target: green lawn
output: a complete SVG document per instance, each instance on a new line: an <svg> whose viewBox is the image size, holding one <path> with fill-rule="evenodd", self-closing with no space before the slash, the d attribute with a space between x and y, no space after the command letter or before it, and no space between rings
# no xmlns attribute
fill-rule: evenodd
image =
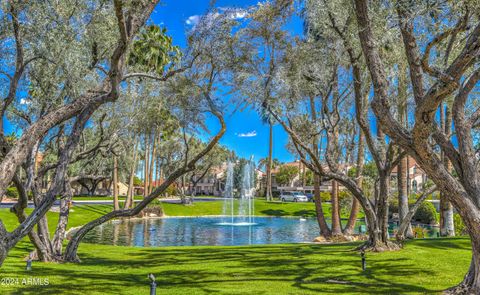
<svg viewBox="0 0 480 295"><path fill-rule="evenodd" d="M1 269L1 276L21 279L31 277L48 278L49 286L2 286L2 294L148 294L147 273L153 273L158 279L158 294L436 294L460 281L469 266L470 248L468 239L445 239L418 240L408 243L403 251L377 254L367 253L367 271L362 273L359 254L350 250L357 244L327 245L312 245L298 244L232 247L177 247L143 248L82 244L79 253L82 259L82 264L34 263L32 272L23 271L25 264L23 258L30 245L23 241L11 254Z"/></svg>
<svg viewBox="0 0 480 295"><path fill-rule="evenodd" d="M367 255L367 271L362 273L359 254L352 250L358 243L331 245L291 244L282 245L207 247L171 247L143 248L97 245L82 243L79 252L82 264L34 263L32 272L26 272L24 258L32 247L25 238L12 251L0 270L1 278L19 278L19 285L1 285L1 294L148 294L147 273L154 273L158 281L157 294L348 294L435 294L459 282L468 268L470 260L470 243L466 238L416 240L409 242L402 251ZM256 200L256 215L310 215L313 203L270 203ZM217 215L222 202L197 202L190 206L163 204L167 215ZM73 207L69 227L80 225L111 210L110 205L84 205ZM10 231L17 223L13 214L6 209L0 209L0 217ZM22 278L48 278L49 286L22 285ZM53 231L58 214L50 212L48 216L51 230ZM324 209L329 210L327 203Z"/></svg>
<svg viewBox="0 0 480 295"><path fill-rule="evenodd" d="M255 215L260 216L315 216L315 209L313 203L295 203L267 202L263 200L255 200ZM223 205L223 201L209 201L207 202L195 202L191 205L186 206L181 204L161 203L165 213L168 216L190 216L213 215L221 215ZM69 228L81 225L112 210L112 205L75 205L72 209L69 219ZM10 213L8 209L0 209L0 218L5 224L8 230L12 230L18 223L14 214ZM52 231L55 229L58 218L58 213L48 211L47 216L50 228ZM331 215L331 209L330 204L323 204L323 209L327 216ZM32 209L26 209L27 213L31 213ZM360 214L360 217L364 215Z"/></svg>
<svg viewBox="0 0 480 295"><path fill-rule="evenodd" d="M91 196L86 196L82 195L80 196L74 196L73 199L74 201L85 200L112 200L113 202L113 197L111 196L97 196L99 195ZM143 198L143 196L134 196L134 199L137 200L142 200ZM119 199L120 202L124 202L125 200L125 196L120 196Z"/></svg>
<svg viewBox="0 0 480 295"><path fill-rule="evenodd" d="M286 203L278 202L267 202L263 200L255 200L255 215L262 216L315 216L315 206L313 202L304 203L284 202ZM212 201L202 202L196 201L192 205L186 206L179 204L163 203L162 205L166 214L169 216L189 216L212 215L222 215L223 201ZM327 216L331 215L331 208L330 204L323 204L323 209ZM238 202L236 202L235 207L238 207Z"/></svg>

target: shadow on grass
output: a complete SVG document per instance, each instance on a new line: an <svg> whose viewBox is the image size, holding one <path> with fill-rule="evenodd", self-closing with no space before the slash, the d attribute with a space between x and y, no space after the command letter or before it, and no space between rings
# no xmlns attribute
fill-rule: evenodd
<svg viewBox="0 0 480 295"><path fill-rule="evenodd" d="M109 205L101 205L101 207L98 205L91 205L77 204L73 207L74 211L75 209L80 210L87 211L103 215L111 211L111 206Z"/></svg>
<svg viewBox="0 0 480 295"><path fill-rule="evenodd" d="M27 286L21 289L20 294L126 294L148 294L148 286L147 273L155 273L160 294L302 294L326 293L371 294L435 293L441 290L433 290L414 283L416 277L435 276L435 271L426 266L417 265L413 259L399 256L393 260L382 254L368 256L368 270L361 272L361 261L358 253L350 250L359 243L349 243L340 245L273 245L242 247L200 247L136 248L82 245L80 250L81 264L64 264L60 265L37 263L34 274L58 278L61 283L55 282L48 286ZM409 277L412 283L395 279ZM414 242L418 246L423 243ZM6 276L14 274L6 272ZM279 288L271 289L273 285Z"/></svg>
<svg viewBox="0 0 480 295"><path fill-rule="evenodd" d="M312 217L316 216L315 210L307 210L307 209L295 211L296 212L288 212L282 209L268 209L260 211L261 213L270 216L299 216Z"/></svg>

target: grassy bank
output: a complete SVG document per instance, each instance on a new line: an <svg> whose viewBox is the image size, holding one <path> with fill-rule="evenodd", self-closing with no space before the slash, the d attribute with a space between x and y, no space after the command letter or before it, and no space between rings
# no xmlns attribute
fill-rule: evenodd
<svg viewBox="0 0 480 295"><path fill-rule="evenodd" d="M315 216L315 207L313 203L293 203L267 202L263 200L255 200L255 215L260 216ZM206 202L195 202L191 205L185 206L185 205L161 202L161 206L167 216L190 216L213 215L222 215L223 201L208 201ZM69 218L69 228L81 225L102 215L111 211L112 205L75 205L72 209ZM9 209L0 209L0 218L4 223L9 231L19 224L18 223L15 215L9 212ZM58 218L58 213L48 211L47 216L50 228L53 232L55 228ZM330 204L323 204L323 209L327 216L331 216L331 209ZM29 214L33 209L27 209ZM341 216L346 218L347 216Z"/></svg>
<svg viewBox="0 0 480 295"><path fill-rule="evenodd" d="M267 202L263 200L255 200L255 204L254 209L255 215L260 216L306 216L311 217L316 216L315 211L315 204L312 202L305 203L281 202ZM165 212L168 216L189 216L212 215L222 215L223 201L216 201L198 202L199 201L187 206L179 204L165 203L162 204ZM326 203L322 205L326 216L331 216L331 208L330 204ZM347 214L342 214L342 217L347 218ZM238 202L235 203L235 208L238 208Z"/></svg>
<svg viewBox="0 0 480 295"><path fill-rule="evenodd" d="M362 273L359 254L350 250L357 244L327 245L301 245L297 244L231 247L185 247L139 248L82 244L79 253L82 259L82 264L34 263L32 272L23 271L25 263L22 259L30 246L24 241L11 253L1 270L2 277L19 278L20 285L2 286L2 294L148 294L147 273L153 273L158 279L157 294L436 294L461 280L469 265L470 248L468 239L446 239L416 240L408 243L402 251L377 254L367 253L367 271ZM49 286L21 285L22 279L27 277L48 278Z"/></svg>

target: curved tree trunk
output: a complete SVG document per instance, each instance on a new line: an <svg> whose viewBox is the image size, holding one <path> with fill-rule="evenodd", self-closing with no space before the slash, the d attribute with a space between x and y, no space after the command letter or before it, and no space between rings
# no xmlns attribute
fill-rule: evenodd
<svg viewBox="0 0 480 295"><path fill-rule="evenodd" d="M122 217L130 217L138 214L150 203L160 195L172 184L179 178L188 173L194 171L196 163L203 158L206 154L210 152L223 136L226 130L226 125L222 115L216 108L208 96L206 98L209 104L212 113L219 121L221 128L205 147L183 166L174 171L165 181L148 196L131 209L112 211L86 224L75 233L67 245L64 256L64 261L74 262L79 261L77 253L80 243L87 233L97 226L115 218Z"/></svg>
<svg viewBox="0 0 480 295"><path fill-rule="evenodd" d="M363 169L364 161L364 136L361 128L359 128L358 147L357 155L356 172L356 178L357 186L361 188L363 179L362 178ZM357 219L358 213L360 208L360 204L358 200L353 196L352 206L347 224L344 230L344 235L353 235L355 226Z"/></svg>
<svg viewBox="0 0 480 295"><path fill-rule="evenodd" d="M314 191L315 205L316 215L317 221L319 225L321 235L326 238L329 238L332 234L325 219L325 217L322 206L322 203L320 191L320 181L321 183L320 176L319 176L315 174L314 177Z"/></svg>
<svg viewBox="0 0 480 295"><path fill-rule="evenodd" d="M70 203L72 199L72 193L69 182L65 185L67 186L64 198L60 199L60 205L59 218L55 232L54 237L52 241L53 252L57 257L61 257L62 253L63 242L65 238L66 234L66 229L68 224L69 214L70 213L69 208Z"/></svg>
<svg viewBox="0 0 480 295"><path fill-rule="evenodd" d="M469 269L462 282L458 285L450 289L445 292L447 294L480 294L480 208L476 206L475 209L471 208L468 210L460 211L463 221L468 229L471 240L472 248L472 256L471 263Z"/></svg>

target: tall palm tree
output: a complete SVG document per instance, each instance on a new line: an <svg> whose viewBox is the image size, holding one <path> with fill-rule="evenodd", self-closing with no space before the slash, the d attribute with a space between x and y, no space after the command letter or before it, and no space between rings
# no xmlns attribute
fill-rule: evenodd
<svg viewBox="0 0 480 295"><path fill-rule="evenodd" d="M147 71L155 72L161 75L172 67L180 60L181 54L179 47L172 44L172 38L166 34L166 28L161 28L156 25L149 25L142 32L139 39L133 43L131 52L129 58L129 64L143 67Z"/></svg>
<svg viewBox="0 0 480 295"><path fill-rule="evenodd" d="M270 162L270 180L272 180L272 178L271 174L272 170L278 167L282 164L278 159L274 158L270 159L267 155L267 157L260 159L258 165L260 169L264 168L267 172L267 168ZM270 181L270 192L271 190L272 181ZM267 185L267 182L265 182L265 190L268 186Z"/></svg>
<svg viewBox="0 0 480 295"><path fill-rule="evenodd" d="M267 201L271 201L273 199L272 194L272 178L271 174L272 166L273 142L273 127L274 119L269 112L265 107L261 109L261 118L263 122L264 123L269 125L269 141L268 154L266 166L266 194L265 196Z"/></svg>

